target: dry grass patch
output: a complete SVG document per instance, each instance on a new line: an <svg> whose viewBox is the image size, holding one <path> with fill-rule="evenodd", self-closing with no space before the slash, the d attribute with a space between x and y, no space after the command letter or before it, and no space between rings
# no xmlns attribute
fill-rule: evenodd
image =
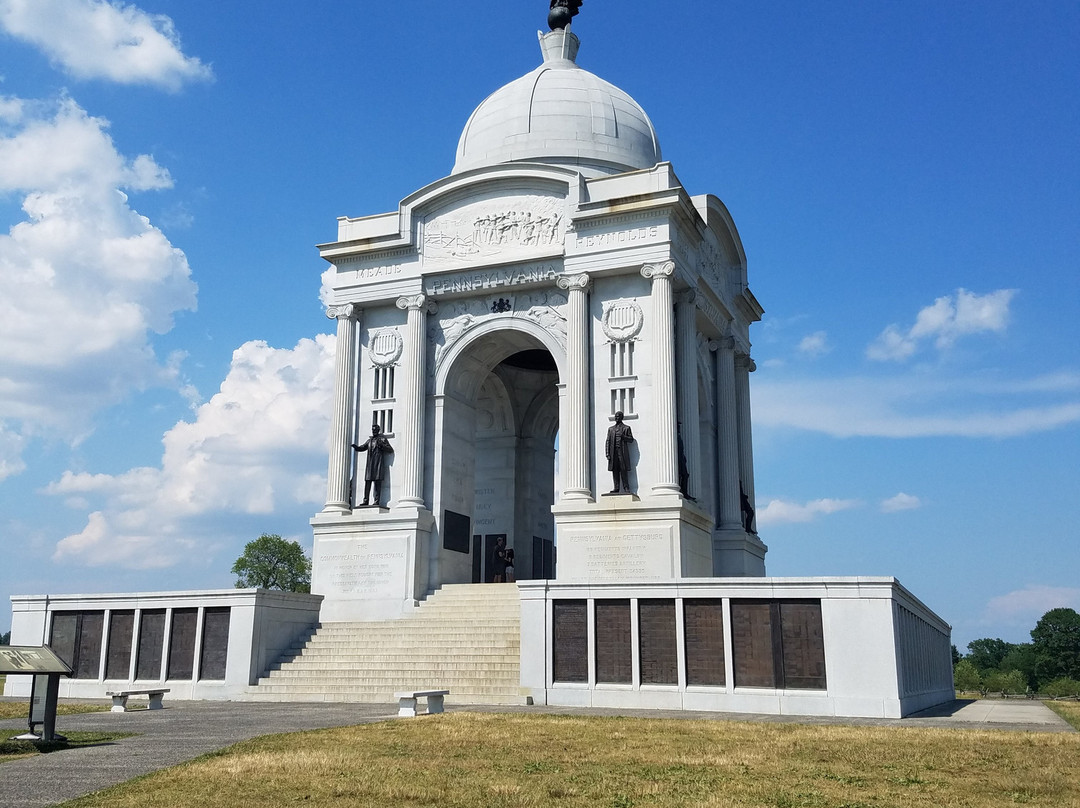
<svg viewBox="0 0 1080 808"><path fill-rule="evenodd" d="M17 701L6 701L0 702L0 720L5 720L18 718L27 719L29 714L30 704L28 699ZM57 716L109 711L109 706L99 703L62 703L57 706Z"/></svg>
<svg viewBox="0 0 1080 808"><path fill-rule="evenodd" d="M1045 704L1069 723L1076 729L1080 730L1080 702L1076 701L1046 701Z"/></svg>
<svg viewBox="0 0 1080 808"><path fill-rule="evenodd" d="M1080 735L922 729L819 726L727 722L455 713L419 719L258 739L65 805L69 808L158 808L310 805L402 807L409 806L525 806L608 807L743 806L858 808L885 806L1080 806Z"/></svg>

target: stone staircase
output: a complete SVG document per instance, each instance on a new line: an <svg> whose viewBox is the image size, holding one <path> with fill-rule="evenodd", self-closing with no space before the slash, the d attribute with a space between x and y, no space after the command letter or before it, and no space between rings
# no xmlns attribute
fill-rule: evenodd
<svg viewBox="0 0 1080 808"><path fill-rule="evenodd" d="M414 613L398 619L375 622L340 622L321 624L309 638L290 649L244 697L249 700L295 702L322 701L394 703L394 691L427 688L450 689L447 704L525 704L520 685L520 602L516 584L462 584L445 586L428 597Z"/></svg>

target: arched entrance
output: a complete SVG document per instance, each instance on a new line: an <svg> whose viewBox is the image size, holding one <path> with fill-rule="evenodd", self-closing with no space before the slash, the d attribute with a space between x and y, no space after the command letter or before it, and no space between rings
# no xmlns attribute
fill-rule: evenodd
<svg viewBox="0 0 1080 808"><path fill-rule="evenodd" d="M443 584L491 581L492 556L498 536L504 537L515 558L517 579L554 577L554 524L551 508L555 498L555 442L559 420L559 362L561 347L541 327L509 318L509 323L485 323L464 334L436 372L435 442L432 480L437 530L431 546L430 590Z"/></svg>

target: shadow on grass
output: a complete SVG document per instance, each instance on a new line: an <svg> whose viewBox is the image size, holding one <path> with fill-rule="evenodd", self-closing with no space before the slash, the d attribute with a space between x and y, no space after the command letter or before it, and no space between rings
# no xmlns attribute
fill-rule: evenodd
<svg viewBox="0 0 1080 808"><path fill-rule="evenodd" d="M0 763L10 760L41 754L47 754L81 748L112 745L115 741L136 735L135 733L68 732L66 741L0 740Z"/></svg>

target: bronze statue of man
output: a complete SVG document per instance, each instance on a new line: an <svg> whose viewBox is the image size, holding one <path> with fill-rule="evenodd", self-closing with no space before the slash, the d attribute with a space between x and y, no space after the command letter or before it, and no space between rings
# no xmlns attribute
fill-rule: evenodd
<svg viewBox="0 0 1080 808"><path fill-rule="evenodd" d="M605 448L605 453L608 460L608 469L613 475L613 489L611 493L630 492L628 477L630 468L630 444L634 442L631 428L624 423L624 414L621 410L615 413L615 423L608 430Z"/></svg>
<svg viewBox="0 0 1080 808"><path fill-rule="evenodd" d="M351 444L356 451L369 453L366 459L364 497L360 507L369 507L369 496L374 485L374 507L380 507L382 484L384 473L384 456L394 452L387 438L381 434L381 427L375 423L372 427L372 436L362 444Z"/></svg>
<svg viewBox="0 0 1080 808"><path fill-rule="evenodd" d="M548 22L550 30L565 29L570 24L572 17L577 15L582 4L583 0L551 0L548 18Z"/></svg>

